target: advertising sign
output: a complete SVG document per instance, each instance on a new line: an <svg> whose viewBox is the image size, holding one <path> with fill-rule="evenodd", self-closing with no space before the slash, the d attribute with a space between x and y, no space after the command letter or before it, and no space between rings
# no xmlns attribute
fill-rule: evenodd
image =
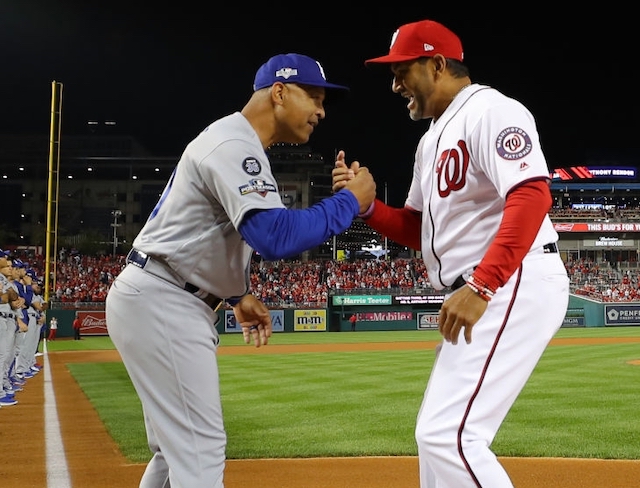
<svg viewBox="0 0 640 488"><path fill-rule="evenodd" d="M430 295L401 295L393 296L393 303L402 305L425 304L436 304L441 305L444 300L444 294L434 294Z"/></svg>
<svg viewBox="0 0 640 488"><path fill-rule="evenodd" d="M390 295L364 295L360 296L355 295L351 296L332 296L332 304L338 306L343 305L347 306L356 305L388 305L392 304Z"/></svg>
<svg viewBox="0 0 640 488"><path fill-rule="evenodd" d="M605 305L605 325L608 326L631 325L640 325L640 305L626 304L614 304L610 305Z"/></svg>
<svg viewBox="0 0 640 488"><path fill-rule="evenodd" d="M324 309L318 310L294 310L294 331L327 331L327 323L326 310Z"/></svg>
<svg viewBox="0 0 640 488"><path fill-rule="evenodd" d="M369 322L383 322L406 321L414 319L414 313L410 311L389 311L387 312L361 312L356 314L358 321Z"/></svg>
<svg viewBox="0 0 640 488"><path fill-rule="evenodd" d="M224 318L225 324L225 332L230 333L238 332L241 333L242 329L240 325L237 324L235 316L232 310L225 310ZM272 332L284 332L284 311L280 310L270 310L269 312L271 317L272 325Z"/></svg>
<svg viewBox="0 0 640 488"><path fill-rule="evenodd" d="M430 330L438 328L438 319L439 313L417 313L417 326L418 330Z"/></svg>
<svg viewBox="0 0 640 488"><path fill-rule="evenodd" d="M81 336L104 335L108 335L105 312L103 311L78 311L77 314L81 323L80 332L81 330Z"/></svg>

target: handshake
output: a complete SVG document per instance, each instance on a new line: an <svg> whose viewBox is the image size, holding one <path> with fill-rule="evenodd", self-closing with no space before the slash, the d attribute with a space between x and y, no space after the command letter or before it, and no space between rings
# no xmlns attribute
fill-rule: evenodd
<svg viewBox="0 0 640 488"><path fill-rule="evenodd" d="M345 158L345 152L341 149L337 156L334 169L332 171L332 189L334 193L346 188L353 193L359 202L360 214L366 213L376 197L376 184L367 167L361 167L359 162L355 161L348 167Z"/></svg>

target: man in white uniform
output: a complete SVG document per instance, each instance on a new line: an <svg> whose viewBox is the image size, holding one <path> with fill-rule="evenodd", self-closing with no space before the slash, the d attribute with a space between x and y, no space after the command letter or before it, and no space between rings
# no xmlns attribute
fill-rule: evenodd
<svg viewBox="0 0 640 488"><path fill-rule="evenodd" d="M268 260L288 258L318 245L348 228L358 213L367 209L375 197L375 184L366 169L350 182L348 189L303 210L287 209L281 200L265 149L278 142L305 144L320 121L325 118L324 100L347 89L327 82L321 63L306 56L293 53L273 56L256 73L252 96L242 110L211 123L187 146L155 209L133 244L126 266L111 287L106 300L106 320L109 333L118 350L143 405L149 446L153 453L139 486L146 488L222 488L226 446L216 356L218 341L216 311L224 299L231 304L247 344L252 340L256 347L267 344L271 331L270 311L249 291L249 262L254 249Z"/></svg>
<svg viewBox="0 0 640 488"><path fill-rule="evenodd" d="M548 181L549 173L533 116L522 104L488 86L472 84L459 38L442 24L429 20L402 25L393 35L389 55L367 60L366 64L388 64L393 74L392 90L407 99L409 114L413 121L432 119L417 147L410 189L404 207L396 210L377 200L362 216L371 227L399 243L421 250L432 286L448 292L439 317L439 329L444 339L434 365L418 416L416 428L421 488L512 488L512 482L490 448L493 438L551 339L562 323L568 303L568 278L557 249L558 236L547 214L552 202ZM344 151L340 151L334 168L334 190L338 190L360 171L358 161L347 166Z"/></svg>

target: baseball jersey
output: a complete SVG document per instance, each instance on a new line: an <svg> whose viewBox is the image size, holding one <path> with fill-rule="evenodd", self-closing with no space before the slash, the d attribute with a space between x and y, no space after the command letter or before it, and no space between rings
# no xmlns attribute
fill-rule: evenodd
<svg viewBox="0 0 640 488"><path fill-rule="evenodd" d="M44 303L44 299L42 295L36 294L34 291L33 296L33 297L31 301L31 305L29 308L29 312L33 312L37 314L37 318L40 318L42 314L42 311L35 307L33 306L39 304L40 308L41 308Z"/></svg>
<svg viewBox="0 0 640 488"><path fill-rule="evenodd" d="M0 273L0 290L2 294L6 293L11 288L13 288L10 283L6 276ZM0 312L7 314L11 313L11 308L10 303L0 303Z"/></svg>
<svg viewBox="0 0 640 488"><path fill-rule="evenodd" d="M473 84L463 89L436 121L432 120L428 130L422 137L417 147L412 181L405 205L422 212L422 253L432 285L438 290L452 284L456 278L479 264L497 233L502 217L507 194L516 186L527 181L549 177L549 170L541 148L535 121L531 113L519 102L488 86ZM533 249L558 240L558 236L547 214L531 247Z"/></svg>
<svg viewBox="0 0 640 488"><path fill-rule="evenodd" d="M254 129L240 112L236 112L212 123L187 145L156 207L132 244L135 248L164 261L185 280L210 293L223 298L246 294L248 287L248 271L252 251L237 230L245 214L250 210L284 208L268 158Z"/></svg>

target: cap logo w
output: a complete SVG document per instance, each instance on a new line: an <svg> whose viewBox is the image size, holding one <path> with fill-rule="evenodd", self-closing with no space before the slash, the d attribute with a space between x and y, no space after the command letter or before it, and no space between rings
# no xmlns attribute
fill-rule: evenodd
<svg viewBox="0 0 640 488"><path fill-rule="evenodd" d="M433 45L426 43L424 43L423 47L425 52L429 52L435 50L435 47Z"/></svg>
<svg viewBox="0 0 640 488"><path fill-rule="evenodd" d="M399 33L399 29L397 29L393 34L391 40L390 46L391 48L394 44L397 38Z"/></svg>
<svg viewBox="0 0 640 488"><path fill-rule="evenodd" d="M293 68L283 68L279 70L277 70L275 76L277 77L281 77L285 79L287 79L292 76L297 76L298 72L297 69Z"/></svg>
<svg viewBox="0 0 640 488"><path fill-rule="evenodd" d="M320 73L323 79L326 81L326 78L323 67L322 66L317 60L316 63L320 71Z"/></svg>

